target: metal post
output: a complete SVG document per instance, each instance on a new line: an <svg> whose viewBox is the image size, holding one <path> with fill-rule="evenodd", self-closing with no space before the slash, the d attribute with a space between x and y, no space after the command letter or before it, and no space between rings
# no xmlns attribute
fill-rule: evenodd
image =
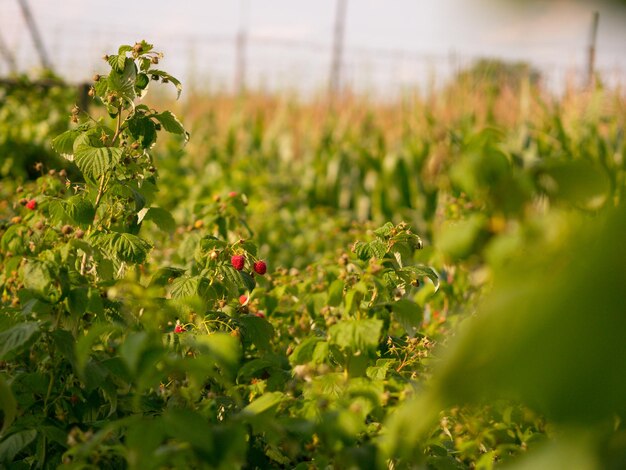
<svg viewBox="0 0 626 470"><path fill-rule="evenodd" d="M587 86L592 87L595 82L595 69L596 49L597 37L599 21L599 12L595 11L593 15L589 48L588 49L587 77Z"/></svg>
<svg viewBox="0 0 626 470"><path fill-rule="evenodd" d="M28 5L27 0L17 0L21 8L24 19L28 27L36 49L38 53L42 67L50 70L52 69L50 60L44 47L43 41L36 24L33 16Z"/></svg>
<svg viewBox="0 0 626 470"><path fill-rule="evenodd" d="M247 20L249 8L249 0L241 0L240 7L240 27L236 37L236 53L235 76L235 92L239 95L244 93L246 86L246 50L248 33L247 32Z"/></svg>
<svg viewBox="0 0 626 470"><path fill-rule="evenodd" d="M347 7L347 0L337 0L337 5L335 21L332 58L329 81L329 97L331 100L341 92L341 73L345 23Z"/></svg>
<svg viewBox="0 0 626 470"><path fill-rule="evenodd" d="M17 72L17 66L15 58L7 46L0 34L0 54L8 64L10 72L14 74Z"/></svg>

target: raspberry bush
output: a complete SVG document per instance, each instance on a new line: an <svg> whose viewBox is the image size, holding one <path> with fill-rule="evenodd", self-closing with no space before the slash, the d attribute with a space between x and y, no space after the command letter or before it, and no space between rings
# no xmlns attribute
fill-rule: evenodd
<svg viewBox="0 0 626 470"><path fill-rule="evenodd" d="M195 221L180 233L172 214L158 205L158 170L152 150L162 130L186 140L190 137L174 114L141 104L152 82L172 83L180 94L181 84L169 74L155 67L163 57L144 41L104 57L111 70L95 76L90 94L106 113L98 118L75 106L70 110L74 126L51 141L54 149L77 168L78 177L70 179L66 172L51 171L24 190L25 203L3 232L2 374L0 378L3 414L0 458L3 463L22 467L57 468L137 468L289 465L312 460L358 462L349 454L378 429L366 421L367 411L382 404L366 398L368 393L396 393L404 387L396 385L388 392L373 382L371 368L395 325L413 337L422 319L419 305L404 298L424 276L438 280L431 268L411 266L412 253L422 242L405 226L381 228L370 242L361 242L338 264L319 263L320 282L330 290L327 298L304 291L292 293L298 304L283 300L283 293L299 279L269 274L266 261L258 259L245 219L245 197L231 191L226 199L214 198L211 205L198 208ZM356 388L334 405L324 404L321 422L310 413L325 398L307 384L324 370L340 389ZM304 341L296 338L290 317L297 305L326 303L326 311L308 326L301 322L294 327L315 334ZM176 236L179 247L154 265L150 254L155 244ZM361 411L331 411L348 405L347 397L352 395ZM349 419L355 429L347 435L337 427L340 419ZM379 423L386 415L382 407L376 414ZM383 359L385 370L395 359Z"/></svg>
<svg viewBox="0 0 626 470"><path fill-rule="evenodd" d="M532 97L541 114L514 123L501 115L512 103L490 100L488 110L474 105L481 99L464 90L468 105L448 90L455 107L441 109L437 101L391 116L386 108L347 107L313 127L319 112L314 106L260 106L252 100L232 110L229 103L216 104L206 113L182 112L193 139L173 112L154 109L151 88L164 84L180 95L181 83L159 67L164 57L145 42L121 46L92 80L93 112L64 105L55 112L70 116L51 143L68 167L35 162L27 169L37 180L2 180L0 214L0 468L367 468L490 468L526 457L531 468L552 468L570 459L616 469L623 460L623 301L624 164L623 113L604 106L557 110ZM589 94L590 103L611 103L600 89ZM400 118L400 127L387 131L380 122Z"/></svg>

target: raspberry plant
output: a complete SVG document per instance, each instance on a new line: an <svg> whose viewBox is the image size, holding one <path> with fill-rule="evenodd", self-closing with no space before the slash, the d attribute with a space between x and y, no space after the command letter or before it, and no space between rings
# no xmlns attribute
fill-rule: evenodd
<svg viewBox="0 0 626 470"><path fill-rule="evenodd" d="M109 417L117 407L117 389L112 370L103 364L113 358L122 337L112 340L112 332L124 332L134 320L123 310L121 302L108 300L111 287L119 283L133 266L142 269L152 245L139 231L144 221L150 220L164 230L172 229L174 222L168 211L152 206L157 188L157 174L151 151L161 130L188 138L184 128L171 111L159 112L139 102L147 93L150 80L174 84L180 95L181 83L169 73L153 68L163 56L143 41L132 46L123 44L116 54L105 57L111 69L107 75L96 75L89 95L104 105L108 117L96 118L74 105L70 119L78 125L56 137L52 143L53 149L75 164L80 176L71 181L67 172L51 170L39 179L37 187L22 199L26 212L13 218L0 243L4 255L2 337L1 358L3 371L0 381L3 414L2 434L12 431L1 443L0 463L10 463L24 448L32 449L19 459L20 465L54 468L62 462L62 454L82 431L70 423L88 424L104 417L102 406L109 403ZM82 340L92 345L95 333L108 333L109 341L95 362L85 348L83 355L74 345Z"/></svg>
<svg viewBox="0 0 626 470"><path fill-rule="evenodd" d="M157 205L158 174L152 150L162 130L187 141L189 135L171 111L156 111L141 103L151 82L172 83L180 94L180 82L155 67L163 57L145 42L120 47L117 54L105 56L111 72L95 76L91 96L104 107L100 117L74 107L70 118L77 126L55 138L52 147L75 165L79 179L53 169L22 191L0 240L3 255L0 330L0 398L2 417L0 432L0 464L18 468L222 468L315 467L370 468L393 458L378 444L390 415L415 391L417 380L429 374L428 360L433 343L423 326L426 300L438 290L438 276L431 268L415 264L415 254L424 244L407 224L386 224L366 235L338 257L322 257L302 271L278 269L260 257L245 219L247 199L241 192L196 199L188 226L180 228L170 213ZM456 462L447 453L446 463Z"/></svg>
<svg viewBox="0 0 626 470"><path fill-rule="evenodd" d="M72 111L72 120L80 123L78 127L62 134L53 140L53 148L68 159L74 161L84 177L84 183L69 184L77 194L66 201L59 200L51 201L50 212L59 219L72 218L70 214L76 214L73 221L87 229L93 247L100 248L100 252L110 254L118 274L122 273L125 263L142 263L150 247L148 243L137 235L142 220L153 220L162 227L171 224L171 215L159 208L150 207L157 189L156 169L150 150L156 142L160 130L189 137L182 125L171 111L159 112L137 102L147 94L150 80L174 83L180 95L181 83L166 72L150 68L159 62L162 55L153 51L153 46L143 41L132 46L122 45L117 54L104 56L111 68L107 76L94 76L95 83L89 94L104 105L112 123L102 118L96 120L76 107ZM85 250L80 270L81 276L90 272L96 274L97 262L87 263L93 254Z"/></svg>

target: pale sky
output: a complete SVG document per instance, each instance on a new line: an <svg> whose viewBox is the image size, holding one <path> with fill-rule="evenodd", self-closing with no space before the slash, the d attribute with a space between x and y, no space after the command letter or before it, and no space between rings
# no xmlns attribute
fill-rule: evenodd
<svg viewBox="0 0 626 470"><path fill-rule="evenodd" d="M185 80L218 88L232 86L235 67L234 37L243 23L249 35L246 78L249 85L275 88L283 86L299 90L325 87L329 69L336 0L188 0L175 2L171 0L130 1L126 0L28 0L52 61L59 73L69 79L85 79L102 67L97 59L120 44L145 39L167 54L162 67ZM357 88L385 91L448 76L451 70L470 64L477 57L489 56L530 61L543 70L551 82L563 81L569 70L584 67L593 9L600 9L597 62L600 69L623 79L626 73L626 17L607 6L598 6L594 1L418 0L349 0L345 30L344 79ZM20 12L17 0L0 0L0 36L15 56L21 70L28 70L37 64L37 57ZM0 75L8 70L0 57Z"/></svg>

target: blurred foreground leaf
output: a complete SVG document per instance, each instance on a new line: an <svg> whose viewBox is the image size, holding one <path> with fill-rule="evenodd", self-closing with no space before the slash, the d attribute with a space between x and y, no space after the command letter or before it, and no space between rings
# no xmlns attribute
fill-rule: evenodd
<svg viewBox="0 0 626 470"><path fill-rule="evenodd" d="M528 249L515 260L496 272L493 291L485 300L476 317L468 320L444 355L443 360L433 377L432 388L395 414L390 423L390 432L384 439L387 452L395 456L414 457L418 453L412 448L424 438L436 421L441 410L457 405L483 403L502 398L519 401L534 408L556 423L570 427L600 425L626 413L626 343L622 335L626 328L626 312L624 308L624 287L626 279L626 211L612 211L596 219L585 219L588 225L577 231L578 221L571 221L567 236ZM554 458L546 454L546 462Z"/></svg>

